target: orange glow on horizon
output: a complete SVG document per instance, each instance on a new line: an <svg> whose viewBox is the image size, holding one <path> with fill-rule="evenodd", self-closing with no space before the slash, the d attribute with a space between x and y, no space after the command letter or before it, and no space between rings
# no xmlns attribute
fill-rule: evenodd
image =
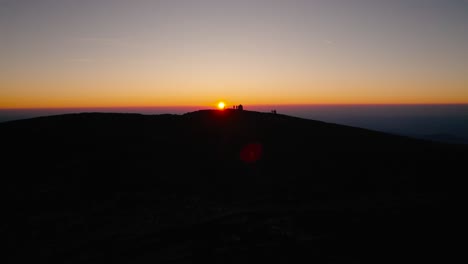
<svg viewBox="0 0 468 264"><path fill-rule="evenodd" d="M0 109L34 109L87 108L140 108L163 107L186 107L207 108L212 104L205 102L177 102L157 102L153 103L149 102L118 102L94 101L84 102L80 101L72 102L66 100L62 101L56 101L52 102L48 101L24 102L18 101L14 102L0 102ZM270 106L274 105L279 106L306 105L461 105L468 104L468 101L456 100L410 100L392 101L388 100L370 101L357 100L343 101L339 100L315 101L298 101L286 100L282 101L274 100L270 101L258 100L235 100L240 102L244 105L257 106ZM216 109L222 109L217 103L216 105ZM225 108L226 104L222 107Z"/></svg>
<svg viewBox="0 0 468 264"><path fill-rule="evenodd" d="M33 90L29 93L12 90L0 91L0 109L55 108L104 108L137 107L192 107L207 108L214 107L218 109L224 108L231 103L223 101L225 107L220 107L218 94L220 90L208 88L198 94L192 94L188 90L177 94L173 92L166 94L145 90L137 90L129 91L124 89L107 93L107 89L93 93L73 93L67 90L58 90L38 92ZM468 104L468 92L462 91L458 93L438 93L435 89L432 93L428 91L424 94L406 92L406 95L399 91L383 94L370 90L359 91L359 93L330 91L312 87L308 90L289 94L280 89L275 90L275 92L264 93L259 89L253 89L249 92L243 91L233 92L229 90L223 91L229 97L229 101L245 105L364 105L378 105L423 104ZM284 91L289 90L284 87Z"/></svg>

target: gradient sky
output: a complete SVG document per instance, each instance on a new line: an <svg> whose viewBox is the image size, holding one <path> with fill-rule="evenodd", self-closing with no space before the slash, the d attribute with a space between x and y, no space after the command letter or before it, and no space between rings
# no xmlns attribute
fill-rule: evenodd
<svg viewBox="0 0 468 264"><path fill-rule="evenodd" d="M0 0L0 108L47 107L150 106L187 105L213 105L219 100L225 100L229 106L234 103L255 104L379 104L420 103L468 103L468 0L462 0L283 0L262 1L258 0L170 0L166 1L134 0Z"/></svg>

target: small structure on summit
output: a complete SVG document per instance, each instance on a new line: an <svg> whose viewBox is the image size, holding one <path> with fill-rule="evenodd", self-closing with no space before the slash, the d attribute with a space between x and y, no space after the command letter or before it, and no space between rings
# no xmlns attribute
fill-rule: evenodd
<svg viewBox="0 0 468 264"><path fill-rule="evenodd" d="M241 111L245 110L243 109L243 105L241 104L239 105L234 105L232 109L240 111Z"/></svg>

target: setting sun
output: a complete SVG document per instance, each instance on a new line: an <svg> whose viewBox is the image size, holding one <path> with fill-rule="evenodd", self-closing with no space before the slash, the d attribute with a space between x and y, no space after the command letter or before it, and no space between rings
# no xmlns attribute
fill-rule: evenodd
<svg viewBox="0 0 468 264"><path fill-rule="evenodd" d="M225 108L225 103L223 102L219 102L217 106L218 106L218 109L222 109L221 110Z"/></svg>

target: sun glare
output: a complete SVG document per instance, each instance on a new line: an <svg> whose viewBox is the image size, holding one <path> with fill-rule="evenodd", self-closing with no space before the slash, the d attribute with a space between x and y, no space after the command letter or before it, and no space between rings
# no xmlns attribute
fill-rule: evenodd
<svg viewBox="0 0 468 264"><path fill-rule="evenodd" d="M218 109L223 110L225 107L225 103L223 102L219 102L217 106L218 106Z"/></svg>

